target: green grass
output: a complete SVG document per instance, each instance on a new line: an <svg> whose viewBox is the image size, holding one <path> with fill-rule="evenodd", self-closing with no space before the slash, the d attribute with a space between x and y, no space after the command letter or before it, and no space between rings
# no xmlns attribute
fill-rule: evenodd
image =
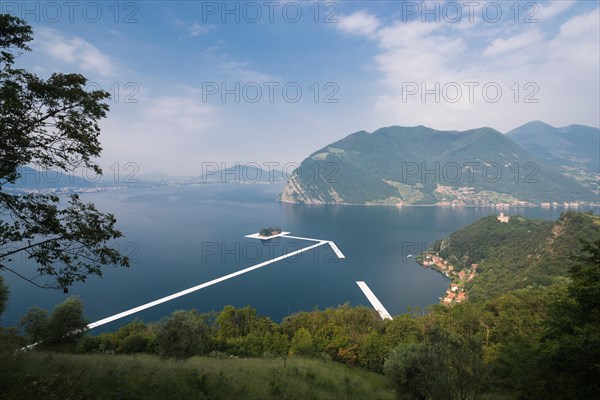
<svg viewBox="0 0 600 400"><path fill-rule="evenodd" d="M384 376L332 362L298 358L288 358L285 367L283 359L248 359L195 357L185 361L164 360L152 355L65 354L34 351L26 353L16 354L3 352L0 362L0 398L5 399L173 399L365 399L393 399L395 394Z"/></svg>

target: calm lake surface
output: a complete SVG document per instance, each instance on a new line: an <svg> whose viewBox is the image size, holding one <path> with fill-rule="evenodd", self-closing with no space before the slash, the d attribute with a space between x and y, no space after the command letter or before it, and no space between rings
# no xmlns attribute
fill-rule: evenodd
<svg viewBox="0 0 600 400"><path fill-rule="evenodd" d="M83 200L94 202L100 210L114 213L126 238L113 245L132 258L131 269L107 267L102 278L92 277L84 284L75 284L68 295L79 295L84 302L86 318L95 321L309 245L315 242L278 238L263 242L243 237L267 226L279 226L293 235L334 241L347 258L339 260L328 246L322 246L182 297L105 326L102 330L111 330L137 317L147 321L157 320L178 309L218 310L229 304L239 307L249 305L277 321L294 312L345 304L371 306L355 282L364 280L392 315L404 313L408 307L424 307L438 302L448 286L448 279L436 271L423 268L407 256L462 227L498 211L492 208L386 207L281 204L274 200L283 186L275 184L265 185L205 184L200 186L118 190L82 195ZM56 291L39 289L5 272L11 292L9 307L2 317L3 326L15 324L28 308L34 305L50 309L68 296ZM507 210L506 214L549 219L557 219L563 209L519 208ZM16 260L11 266L23 271L32 270L26 261Z"/></svg>

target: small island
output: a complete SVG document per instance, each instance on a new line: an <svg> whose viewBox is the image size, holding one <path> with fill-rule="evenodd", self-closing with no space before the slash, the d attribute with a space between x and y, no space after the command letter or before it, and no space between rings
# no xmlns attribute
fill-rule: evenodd
<svg viewBox="0 0 600 400"><path fill-rule="evenodd" d="M259 237L264 237L266 238L274 236L280 234L282 231L282 229L278 227L276 228L269 227L267 228L262 228L259 232Z"/></svg>

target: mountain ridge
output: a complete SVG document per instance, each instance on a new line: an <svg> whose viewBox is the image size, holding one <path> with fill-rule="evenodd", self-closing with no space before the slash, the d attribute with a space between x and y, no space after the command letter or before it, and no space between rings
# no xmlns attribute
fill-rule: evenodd
<svg viewBox="0 0 600 400"><path fill-rule="evenodd" d="M580 184L575 178L564 175L560 168L525 150L507 136L492 128L484 127L461 131L440 131L421 125L413 127L390 126L378 129L371 133L364 131L355 132L312 153L291 176L280 197L283 202L319 204L329 203L340 204L431 205L485 205L502 204L525 205L549 202L593 202L597 197L593 190Z"/></svg>
<svg viewBox="0 0 600 400"><path fill-rule="evenodd" d="M600 129L579 124L573 124L562 127L555 127L541 121L532 121L505 133L509 138L531 153L549 162L561 167L580 168L592 173L600 174Z"/></svg>

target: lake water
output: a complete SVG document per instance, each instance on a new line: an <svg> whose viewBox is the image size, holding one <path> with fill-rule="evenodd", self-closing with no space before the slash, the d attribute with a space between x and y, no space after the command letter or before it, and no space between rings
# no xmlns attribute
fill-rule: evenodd
<svg viewBox="0 0 600 400"><path fill-rule="evenodd" d="M282 187L276 184L262 185L207 184L199 186L117 190L81 195L84 200L94 202L100 210L114 213L126 238L118 243L122 252L132 257L131 269L107 267L102 278L92 277L84 284L75 284L68 295L79 295L85 303L85 315L91 322L315 243L306 241L278 238L263 242L243 237L267 226L278 226L296 236L334 241L347 258L339 260L328 246L322 246L182 297L106 326L102 330L114 329L137 317L147 321L157 320L178 309L218 310L227 305L256 307L259 314L269 316L277 321L294 312L345 304L371 306L355 282L364 280L392 315L404 313L410 307L424 307L438 302L448 286L448 279L436 271L423 268L406 255L426 249L431 243L487 215L499 212L491 208L387 207L282 204L274 201ZM11 292L8 310L1 316L3 326L14 324L33 305L50 309L67 296L57 291L39 289L5 272ZM557 219L562 209L520 208L507 210L507 214L550 219ZM24 261L15 261L12 266L25 271L31 267Z"/></svg>

